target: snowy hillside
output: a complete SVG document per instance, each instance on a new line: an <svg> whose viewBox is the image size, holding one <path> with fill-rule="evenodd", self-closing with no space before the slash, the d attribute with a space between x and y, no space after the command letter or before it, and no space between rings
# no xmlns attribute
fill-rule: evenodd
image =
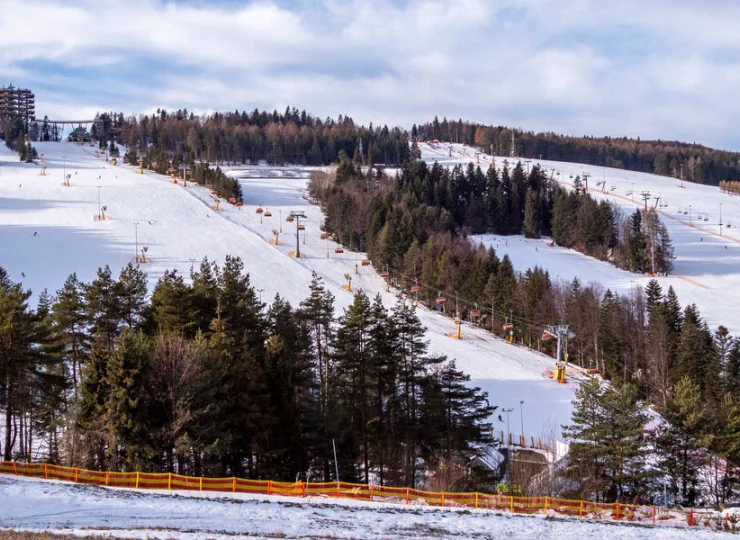
<svg viewBox="0 0 740 540"><path fill-rule="evenodd" d="M503 514L484 510L460 510L396 504L310 498L272 497L253 495L155 491L146 492L53 482L37 481L0 476L0 527L34 531L51 529L57 532L122 536L128 538L168 538L180 540L250 538L331 538L374 539L397 538L433 539L448 538L498 538L535 540L557 538L585 539L608 537L614 539L661 538L688 539L719 538L719 533L693 528L623 526L578 519L548 519L543 515L532 516Z"/></svg>
<svg viewBox="0 0 740 540"><path fill-rule="evenodd" d="M321 210L304 199L309 171L305 169L256 167L234 170L228 173L241 179L244 201L242 209L225 203L215 212L210 192L203 187L174 185L169 178L148 172L141 176L130 166L115 167L96 156L95 148L67 143L37 143L37 150L44 155L49 175L40 177L41 165L20 164L5 148L0 155L0 263L15 281L21 281L37 295L44 286L56 292L69 274L75 271L83 282L92 280L98 267L108 264L115 273L132 260L137 246L148 246L148 261L144 266L152 285L167 269L175 269L187 276L192 263L197 265L205 257L221 263L227 254L240 256L266 303L278 293L295 305L306 297L313 270L319 274L335 295L338 314L352 301L352 294L343 289L346 274L351 275L353 290L362 289L371 296L381 294L388 307L396 303L395 291L385 292L385 281L369 266L361 266L361 253L334 253L338 246L320 238ZM463 339L458 341L445 336L456 328L451 320L421 307L419 317L428 330L430 353L446 355L474 379L474 383L489 392L491 404L515 409L510 418L511 431L516 438L520 432L537 437L569 420L575 382L560 386L543 375L553 364L552 358L508 344L484 331L463 326ZM288 255L295 249L296 224L284 221L290 211L305 211L305 245L302 231L299 260ZM95 220L98 210L98 194L111 219ZM499 422L497 412L492 419L496 431L506 430L506 418ZM63 172L72 174L72 187L62 186ZM272 246L273 231L279 232L280 245ZM259 206L265 210L261 217L255 212Z"/></svg>
<svg viewBox="0 0 740 540"><path fill-rule="evenodd" d="M665 291L669 285L674 287L683 305L695 302L711 327L723 324L732 332L740 332L740 310L735 308L740 302L740 197L723 193L716 187L693 184L651 174L594 166L543 160L529 160L528 166L539 163L548 174L565 186L570 186L576 176L590 175L588 182L589 193L598 200L608 200L623 208L625 214L643 206L641 192L650 192L649 206L655 206L667 227L675 248L674 273L666 277L657 277ZM552 276L568 280L577 277L584 283L598 282L613 290L624 292L637 284L645 285L648 278L620 270L610 265L565 249L547 247L544 242L484 235L477 239L495 248L499 256L508 253L517 270L524 270L537 264L549 270ZM486 169L493 163L501 169L507 161L511 167L516 160L476 153L475 149L463 145L442 143L432 144L420 144L423 159L430 163L436 161L445 166L474 163ZM722 211L722 236L720 236L720 203Z"/></svg>

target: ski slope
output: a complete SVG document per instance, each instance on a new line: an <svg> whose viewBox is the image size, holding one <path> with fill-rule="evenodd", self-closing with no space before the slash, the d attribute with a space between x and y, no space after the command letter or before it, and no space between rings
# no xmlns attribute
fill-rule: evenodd
<svg viewBox="0 0 740 540"><path fill-rule="evenodd" d="M413 538L419 540L447 538L506 538L512 540L542 540L556 538L585 539L608 537L615 540L640 539L714 539L723 534L695 527L690 530L682 524L643 527L574 519L547 519L545 515L513 515L486 510L437 508L386 503L313 498L273 497L239 494L211 494L198 492L138 491L0 476L0 527L33 532L49 530L62 533L148 539L209 540L280 538L297 539L360 539Z"/></svg>
<svg viewBox="0 0 740 540"><path fill-rule="evenodd" d="M362 254L348 252L335 254L336 244L321 239L322 212L305 198L310 170L299 168L243 167L228 172L241 181L244 198L242 209L225 203L215 212L210 192L203 187L174 185L169 178L149 172L139 176L133 167L111 165L95 155L95 148L68 143L37 143L37 150L44 155L49 175L40 177L40 165L22 164L6 149L0 150L0 265L37 295L44 286L54 293L72 271L84 282L94 279L97 268L109 264L115 274L133 259L137 246L147 245L149 262L143 265L152 286L165 270L174 269L188 277L192 263L197 265L203 258L222 263L226 255L240 256L264 302L279 294L295 306L307 296L313 271L320 275L335 296L337 315L352 302L353 294L342 288L346 285L345 275L351 275L353 292L360 289L372 297L379 293L388 307L395 305L397 291L385 292L386 282L369 266L361 266ZM554 365L552 358L509 344L483 330L464 326L462 341L445 336L456 329L451 319L421 307L418 314L427 331L431 354L446 355L472 377L474 383L489 393L491 404L514 409L509 419L512 436L548 436L569 420L576 378L560 386L543 374ZM301 234L301 259L289 256L296 248L295 225L284 221L290 211L305 212L305 245ZM111 219L100 221L94 219L98 212L98 191ZM505 414L500 422L496 412L491 420L497 433L507 429ZM64 172L72 174L72 187L61 185ZM261 218L255 211L259 206L273 215ZM271 245L274 231L279 231L280 245Z"/></svg>
<svg viewBox="0 0 740 540"><path fill-rule="evenodd" d="M544 160L529 159L528 167L539 163L550 176L566 187L571 186L575 176L590 175L588 182L589 193L598 200L607 200L620 207L626 216L644 204L640 196L642 192L650 192L649 206L655 206L668 230L675 249L674 272L666 277L656 277L665 291L670 285L675 289L682 304L696 303L702 315L712 328L722 324L734 333L740 333L740 310L733 306L740 305L740 197L723 193L717 187L694 184L656 175L611 168ZM520 237L500 237L485 235L473 239L494 247L500 257L508 253L516 269L521 271L536 264L550 271L551 277L559 277L569 281L576 277L583 283L595 282L622 293L637 285L644 285L649 280L646 276L623 271L607 263L583 256L571 250L546 246L544 242L524 239ZM458 144L439 143L435 144L421 143L422 159L430 163L437 161L444 166L479 164L485 170L493 164L500 169L507 163L512 167L517 158L496 157L484 154L477 155L474 148ZM720 236L720 203L722 211L722 236Z"/></svg>

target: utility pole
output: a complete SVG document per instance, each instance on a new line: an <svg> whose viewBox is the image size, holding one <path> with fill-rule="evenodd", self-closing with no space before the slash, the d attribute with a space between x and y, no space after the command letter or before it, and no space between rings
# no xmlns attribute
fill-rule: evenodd
<svg viewBox="0 0 740 540"><path fill-rule="evenodd" d="M300 218L307 219L307 216L303 212L299 211L291 211L289 216L295 219L296 225L296 258L300 258Z"/></svg>
<svg viewBox="0 0 740 540"><path fill-rule="evenodd" d="M584 171L582 175L584 179L585 185L585 192L588 192L588 178L592 175L589 173Z"/></svg>
<svg viewBox="0 0 740 540"><path fill-rule="evenodd" d="M259 303L262 304L262 291L263 293L265 289L261 288L260 289L256 289L258 293L259 297Z"/></svg>

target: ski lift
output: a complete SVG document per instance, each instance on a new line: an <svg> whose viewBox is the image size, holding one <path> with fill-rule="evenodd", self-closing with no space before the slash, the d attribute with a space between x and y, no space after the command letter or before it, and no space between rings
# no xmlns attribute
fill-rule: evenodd
<svg viewBox="0 0 740 540"><path fill-rule="evenodd" d="M442 296L438 296L435 301L436 303L441 305L442 304L446 303L447 301L446 297Z"/></svg>
<svg viewBox="0 0 740 540"><path fill-rule="evenodd" d="M256 213L258 214L262 214L263 212L263 208L259 207L256 209Z"/></svg>
<svg viewBox="0 0 740 540"><path fill-rule="evenodd" d="M514 327L513 323L507 322L502 327L504 332L506 332L510 331L514 329Z"/></svg>
<svg viewBox="0 0 740 540"><path fill-rule="evenodd" d="M554 339L556 336L550 332L546 330L543 333L542 339L545 340Z"/></svg>
<svg viewBox="0 0 740 540"><path fill-rule="evenodd" d="M289 215L286 219L286 221L292 223L294 221L294 217L290 216Z"/></svg>
<svg viewBox="0 0 740 540"><path fill-rule="evenodd" d="M473 309L469 313L471 317L479 317L481 314L480 310L478 309Z"/></svg>
<svg viewBox="0 0 740 540"><path fill-rule="evenodd" d="M329 234L327 233L322 233L321 235L321 239L325 239L324 240L329 238Z"/></svg>
<svg viewBox="0 0 740 540"><path fill-rule="evenodd" d="M366 260L362 260L361 263L362 266L368 266L372 263L369 260L365 259Z"/></svg>
<svg viewBox="0 0 740 540"><path fill-rule="evenodd" d="M731 224L728 222L726 226L727 228L731 228Z"/></svg>
<svg viewBox="0 0 740 540"><path fill-rule="evenodd" d="M344 253L344 252L343 248L336 248L335 251L335 253L339 254Z"/></svg>
<svg viewBox="0 0 740 540"><path fill-rule="evenodd" d="M381 278L388 279L389 277L389 272L385 271L387 272L382 272L379 274Z"/></svg>
<svg viewBox="0 0 740 540"><path fill-rule="evenodd" d="M297 228L300 231L305 231L305 226L303 225L298 225Z"/></svg>
<svg viewBox="0 0 740 540"><path fill-rule="evenodd" d="M705 216L704 219L705 222L709 221L709 220L708 216Z"/></svg>
<svg viewBox="0 0 740 540"><path fill-rule="evenodd" d="M272 216L271 212L267 211L264 213L264 217L270 217Z"/></svg>
<svg viewBox="0 0 740 540"><path fill-rule="evenodd" d="M414 286L411 286L410 291L416 293L414 292L418 292L421 290L421 286L417 285L412 285Z"/></svg>

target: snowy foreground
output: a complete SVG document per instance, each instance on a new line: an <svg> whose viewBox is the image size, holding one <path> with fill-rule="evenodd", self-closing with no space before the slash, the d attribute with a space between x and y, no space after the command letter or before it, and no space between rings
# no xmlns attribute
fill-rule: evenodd
<svg viewBox="0 0 740 540"><path fill-rule="evenodd" d="M290 167L243 167L228 172L241 181L245 205L240 209L223 201L216 212L208 189L189 184L187 188L172 183L169 178L149 172L139 176L131 166L113 166L96 155L95 148L68 143L36 143L37 150L44 155L49 175L40 177L41 165L22 164L4 147L0 147L0 265L8 271L12 279L33 290L35 299L45 286L52 292L60 289L69 274L76 271L81 281L91 282L98 267L108 264L115 274L133 259L136 247L147 245L149 262L142 266L152 285L169 268L185 275L205 257L222 264L226 255L240 256L264 302L270 302L276 293L296 305L308 296L312 272L316 272L335 296L337 316L352 302L354 291L362 290L372 297L379 293L388 307L395 305L397 291L385 292L386 283L371 266L361 266L362 254L349 252L335 254L336 244L320 238L323 214L305 198L310 169ZM491 404L514 409L509 422L514 439L523 431L525 437L547 435L569 420L576 378L560 386L544 375L554 362L552 358L507 343L485 331L464 325L462 341L446 336L456 330L452 320L422 307L418 313L427 330L430 354L445 355L457 361L458 367L471 376L474 383L489 393ZM290 211L303 211L308 218L300 240L301 259L289 255L295 248L295 225L284 221ZM499 421L497 412L491 420L498 436L507 429L506 415ZM98 193L110 219L97 221ZM72 174L72 187L62 186L63 171ZM346 290L345 274L352 276L352 294ZM260 217L255 211L259 206L273 215ZM270 245L276 230L281 245Z"/></svg>
<svg viewBox="0 0 740 540"><path fill-rule="evenodd" d="M431 539L451 538L482 539L506 538L512 540L609 538L614 539L687 539L718 538L718 534L695 527L691 529L662 526L638 526L569 519L514 515L483 510L458 510L423 507L408 507L398 504L322 499L281 498L249 495L204 494L197 492L137 491L0 476L0 528L35 531L48 530L67 533L111 535L127 538L167 538L191 540L246 538L311 538L372 539L400 538Z"/></svg>
<svg viewBox="0 0 740 540"><path fill-rule="evenodd" d="M656 277L664 290L673 285L682 304L696 303L711 328L723 324L734 334L740 331L740 278L740 197L720 192L718 187L693 184L657 175L603 167L543 160L523 160L529 166L540 164L548 175L566 187L570 187L576 176L590 175L588 182L589 194L598 200L607 200L622 208L625 216L644 206L640 193L649 192L648 206L656 208L673 241L676 257L673 275ZM498 237L494 235L481 235L473 239L495 248L499 257L508 253L516 270L523 271L536 265L549 270L551 277L569 281L576 277L584 284L595 282L616 292L625 293L632 287L646 284L650 277L622 271L611 265L582 255L574 251L546 245L546 241L526 240L521 237ZM442 143L434 144L423 143L420 147L423 159L430 163L436 161L445 166L477 164L485 171L493 162L500 170L506 160L511 168L517 159L484 155L476 156L474 149L463 145ZM720 207L723 226L720 230Z"/></svg>

